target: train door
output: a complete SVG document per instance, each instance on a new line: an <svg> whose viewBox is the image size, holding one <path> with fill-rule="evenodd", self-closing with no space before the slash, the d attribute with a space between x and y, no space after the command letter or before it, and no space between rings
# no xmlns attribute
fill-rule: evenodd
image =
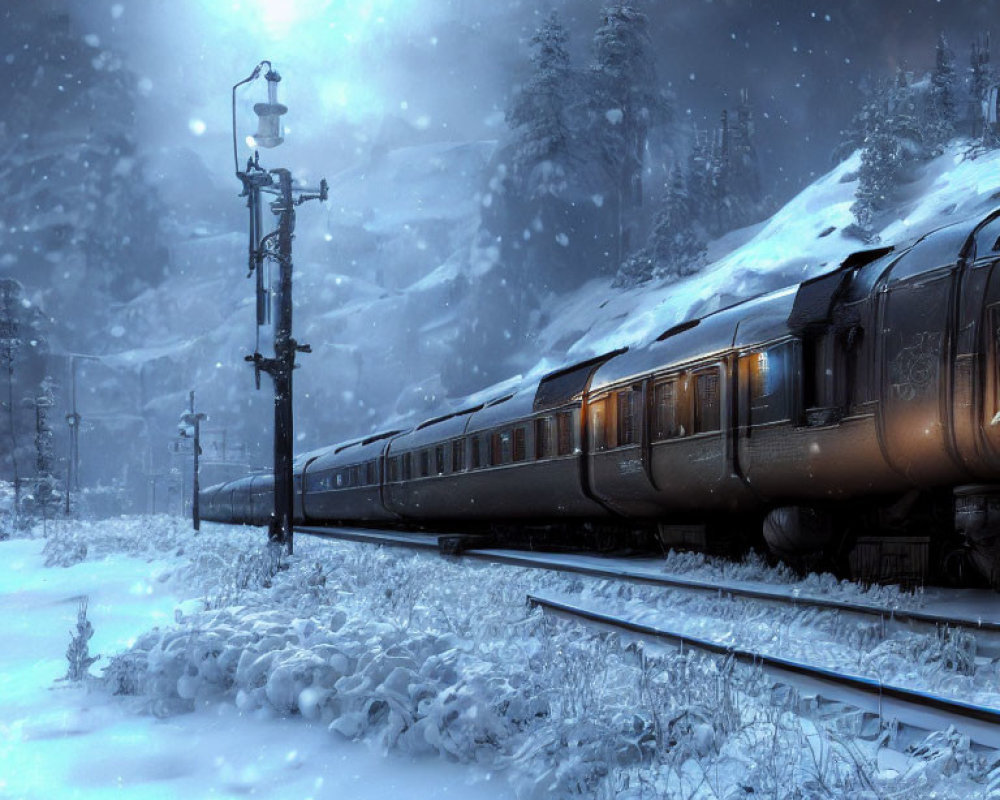
<svg viewBox="0 0 1000 800"><path fill-rule="evenodd" d="M976 233L974 253L970 254L972 259L966 270L961 300L963 323L967 317L971 341L961 343L956 361L956 388L962 393L955 399L958 409L968 409L967 417L956 419L956 435L963 454L978 451L974 466L982 474L995 474L1000 467L1000 217L987 223ZM970 430L976 432L979 448L969 448Z"/></svg>
<svg viewBox="0 0 1000 800"><path fill-rule="evenodd" d="M881 335L879 364L882 401L879 416L879 432L889 464L912 485L929 487L959 480L963 473L956 455L951 434L951 370L953 347L953 293L956 282L956 261L965 239L944 235L938 241L919 244L894 265L887 286L879 296L879 314ZM945 263L941 268L928 270L934 263Z"/></svg>

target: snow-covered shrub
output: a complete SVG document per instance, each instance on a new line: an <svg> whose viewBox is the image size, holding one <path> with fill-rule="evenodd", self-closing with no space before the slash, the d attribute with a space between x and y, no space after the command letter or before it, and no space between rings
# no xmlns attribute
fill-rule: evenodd
<svg viewBox="0 0 1000 800"><path fill-rule="evenodd" d="M226 571L217 588L216 593L209 596L206 601L207 608L220 608L237 604L248 590L253 590L270 588L272 579L282 567L282 547L269 544L252 551L242 551L237 554L236 560Z"/></svg>
<svg viewBox="0 0 1000 800"><path fill-rule="evenodd" d="M66 652L68 667L64 680L75 682L80 682L89 677L89 667L99 659L101 655L89 656L89 641L94 633L92 624L87 618L88 599L84 598L79 603L76 631L70 631L71 640Z"/></svg>
<svg viewBox="0 0 1000 800"><path fill-rule="evenodd" d="M46 567L60 566L66 568L81 562L87 558L88 548L86 543L75 538L60 536L53 536L46 540L42 553L45 559L44 563Z"/></svg>

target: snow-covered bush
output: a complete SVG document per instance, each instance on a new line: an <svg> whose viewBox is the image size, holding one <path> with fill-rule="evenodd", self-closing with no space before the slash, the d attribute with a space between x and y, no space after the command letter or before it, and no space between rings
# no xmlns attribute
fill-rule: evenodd
<svg viewBox="0 0 1000 800"><path fill-rule="evenodd" d="M101 655L89 656L89 641L94 634L93 627L87 616L88 599L84 598L79 604L76 631L70 631L71 640L66 652L68 667L64 680L75 682L80 682L89 677L89 667L99 659Z"/></svg>

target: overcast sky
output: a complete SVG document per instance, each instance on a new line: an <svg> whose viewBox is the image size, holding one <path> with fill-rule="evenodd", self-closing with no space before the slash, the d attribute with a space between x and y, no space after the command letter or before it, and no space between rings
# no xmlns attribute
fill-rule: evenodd
<svg viewBox="0 0 1000 800"><path fill-rule="evenodd" d="M450 0L99 0L77 5L46 0L51 5L69 7L83 30L122 52L139 79L143 139L151 149L175 145L192 146L222 181L231 175L230 88L262 58L271 58L285 79L282 84L289 134L281 159L295 168L328 175L358 162L387 115L395 115L440 140L495 138L503 133L503 108L511 88L526 73L530 34L551 9L558 9L570 30L575 64L584 67L590 59L590 38L599 18L600 0L513 0L509 2ZM770 189L780 200L829 166L828 154L858 101L856 83L869 71L891 75L898 66L919 72L931 68L938 31L947 32L961 70L967 65L970 40L1000 18L1000 0L947 0L807 2L796 0L649 0L638 4L647 12L662 81L674 88L681 120L714 125L723 106L732 106L740 88L749 88L755 104L761 154ZM252 131L254 94L251 89L240 94L240 138Z"/></svg>

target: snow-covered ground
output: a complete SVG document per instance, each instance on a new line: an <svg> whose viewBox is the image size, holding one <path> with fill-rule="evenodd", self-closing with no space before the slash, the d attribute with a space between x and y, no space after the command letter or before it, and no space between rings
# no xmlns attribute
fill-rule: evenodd
<svg viewBox="0 0 1000 800"><path fill-rule="evenodd" d="M129 797L223 796L314 797L889 797L986 797L1000 786L994 755L975 752L959 734L942 732L917 743L894 738L892 728L847 708L768 683L762 673L719 659L638 642L546 616L523 603L527 592L557 594L612 610L627 609L712 635L757 636L759 612L738 604L681 598L675 593L512 567L443 560L437 556L298 537L295 557L275 560L263 546L263 532L206 524L198 537L179 519L159 517L50 524L48 534L0 542L0 797L98 797L125 788ZM779 646L796 642L820 659L826 638L837 639L838 654L875 653L880 645L873 630L814 614L785 619L770 612L768 626ZM82 687L59 681L81 597L88 597L92 652L104 656L90 671L105 676ZM899 654L929 650L927 638L903 633L882 663L902 681L918 661ZM966 691L961 670L924 658L923 662L956 692ZM787 581L787 575L753 563L724 569L762 580ZM720 568L702 559L672 558L668 567L698 573Z"/></svg>

